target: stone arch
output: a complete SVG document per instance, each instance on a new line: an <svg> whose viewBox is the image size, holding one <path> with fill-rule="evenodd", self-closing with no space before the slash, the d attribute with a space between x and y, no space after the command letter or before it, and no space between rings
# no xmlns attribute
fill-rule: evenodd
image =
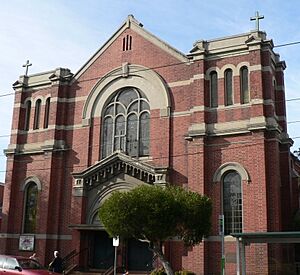
<svg viewBox="0 0 300 275"><path fill-rule="evenodd" d="M91 224L95 223L96 218L98 214L99 209L105 200L110 197L110 196L113 192L118 191L125 192L130 190L133 188L138 186L142 184L147 184L145 183L136 183L120 182L116 183L118 184L114 184L106 188L101 192L99 194L94 200L91 206L88 211L87 216L87 224Z"/></svg>
<svg viewBox="0 0 300 275"><path fill-rule="evenodd" d="M233 74L233 76L239 75L237 73L236 67L232 64L227 64L223 66L220 71L220 78L224 78L225 76L225 71L229 69L231 69Z"/></svg>
<svg viewBox="0 0 300 275"><path fill-rule="evenodd" d="M143 92L149 101L150 109L160 109L162 113L168 114L171 102L167 86L164 80L155 72L149 68L138 65L129 65L120 67L113 70L108 73L99 80L92 89L84 105L82 115L83 125L89 125L90 118L96 117L100 117L104 105L113 93L123 87L133 87L137 88Z"/></svg>
<svg viewBox="0 0 300 275"><path fill-rule="evenodd" d="M211 67L206 71L205 76L205 80L209 80L210 78L210 73L214 71L217 73L218 79L221 78L222 78L221 75L221 70L217 67Z"/></svg>
<svg viewBox="0 0 300 275"><path fill-rule="evenodd" d="M217 183L221 182L222 176L228 171L233 170L239 173L243 182L244 181L250 182L251 180L249 174L245 168L240 164L235 162L227 162L229 163L225 163L219 167L216 171L213 176L213 182L216 183Z"/></svg>
<svg viewBox="0 0 300 275"><path fill-rule="evenodd" d="M39 96L33 99L32 100L32 107L35 107L38 100L42 101L41 102L41 107L43 105L44 99L42 96Z"/></svg>
<svg viewBox="0 0 300 275"><path fill-rule="evenodd" d="M31 177L27 177L21 185L20 189L22 190L20 191L25 191L27 186L28 186L29 183L33 182L37 185L38 191L41 191L42 190L42 186L41 182L38 177L34 176L29 176Z"/></svg>
<svg viewBox="0 0 300 275"><path fill-rule="evenodd" d="M236 72L238 75L242 67L247 67L250 73L250 66L249 62L242 62L238 64L236 69L237 71Z"/></svg>

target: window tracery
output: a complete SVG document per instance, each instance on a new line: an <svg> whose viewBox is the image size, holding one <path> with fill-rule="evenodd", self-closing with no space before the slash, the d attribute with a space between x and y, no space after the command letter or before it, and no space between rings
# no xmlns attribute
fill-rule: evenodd
<svg viewBox="0 0 300 275"><path fill-rule="evenodd" d="M105 107L103 120L102 135L102 158L104 158L116 151L121 151L133 157L148 156L149 154L149 144L150 110L149 103L145 96L137 89L132 87L128 87L118 91L111 99Z"/></svg>

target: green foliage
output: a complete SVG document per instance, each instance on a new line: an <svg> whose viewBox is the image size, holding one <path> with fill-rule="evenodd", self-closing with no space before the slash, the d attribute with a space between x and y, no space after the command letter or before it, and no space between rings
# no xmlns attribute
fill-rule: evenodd
<svg viewBox="0 0 300 275"><path fill-rule="evenodd" d="M137 239L147 240L150 242L163 241L175 236L180 236L188 245L194 245L200 242L204 235L208 234L211 226L210 220L212 209L212 205L210 199L197 193L191 192L178 187L170 187L164 188L157 186L148 186L144 185L126 192L115 192L104 202L99 211L100 218L104 225L108 233L112 236L133 237Z"/></svg>
<svg viewBox="0 0 300 275"><path fill-rule="evenodd" d="M163 268L158 268L160 269L156 269L152 271L150 275L166 275L167 274Z"/></svg>

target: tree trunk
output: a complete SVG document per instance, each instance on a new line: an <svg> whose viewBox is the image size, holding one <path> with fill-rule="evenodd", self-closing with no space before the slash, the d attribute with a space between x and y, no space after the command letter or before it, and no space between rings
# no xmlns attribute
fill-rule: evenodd
<svg viewBox="0 0 300 275"><path fill-rule="evenodd" d="M174 273L171 267L169 262L166 259L162 251L161 247L160 242L154 242L152 243L152 247L151 249L155 255L159 258L164 268L167 275L174 275Z"/></svg>

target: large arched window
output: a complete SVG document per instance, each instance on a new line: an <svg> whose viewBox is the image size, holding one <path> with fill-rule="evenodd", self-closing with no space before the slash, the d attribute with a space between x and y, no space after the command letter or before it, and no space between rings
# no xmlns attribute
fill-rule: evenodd
<svg viewBox="0 0 300 275"><path fill-rule="evenodd" d="M50 105L50 98L47 98L45 105L44 121L44 128L48 128L49 123L49 119Z"/></svg>
<svg viewBox="0 0 300 275"><path fill-rule="evenodd" d="M242 195L241 176L235 170L229 170L224 176L222 181L223 183L223 212L225 221L224 222L225 231L225 235L229 235L231 233L238 233L242 232Z"/></svg>
<svg viewBox="0 0 300 275"><path fill-rule="evenodd" d="M25 204L24 219L24 223L23 232L26 233L35 233L37 224L36 225L37 217L37 211L38 191L38 187L36 183L35 182L31 182L26 186L25 193Z"/></svg>
<svg viewBox="0 0 300 275"><path fill-rule="evenodd" d="M233 74L231 69L227 69L225 72L225 84L224 82L225 90L225 106L228 106L233 104L233 84L232 77L233 79Z"/></svg>
<svg viewBox="0 0 300 275"><path fill-rule="evenodd" d="M121 151L133 157L145 156L149 156L149 142L150 112L149 103L146 97L137 89L132 87L128 87L118 91L111 99L105 107L103 115L102 138L102 158L104 158L116 151Z"/></svg>
<svg viewBox="0 0 300 275"><path fill-rule="evenodd" d="M241 104L245 104L250 102L249 84L248 78L249 80L248 72L248 68L245 66L243 66L240 71L240 81L241 97Z"/></svg>
<svg viewBox="0 0 300 275"><path fill-rule="evenodd" d="M41 103L41 99L38 99L36 102L35 109L34 124L33 130L34 129L39 129L40 125L40 117Z"/></svg>
<svg viewBox="0 0 300 275"><path fill-rule="evenodd" d="M217 73L216 71L212 71L210 74L210 107L218 107L218 78Z"/></svg>
<svg viewBox="0 0 300 275"><path fill-rule="evenodd" d="M29 130L30 124L31 108L31 102L29 99L26 103L25 118L24 126L24 130L27 130L25 131Z"/></svg>

